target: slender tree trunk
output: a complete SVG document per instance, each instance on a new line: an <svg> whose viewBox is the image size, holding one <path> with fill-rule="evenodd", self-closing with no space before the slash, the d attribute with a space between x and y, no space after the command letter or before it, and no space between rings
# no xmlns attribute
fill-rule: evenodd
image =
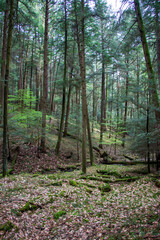
<svg viewBox="0 0 160 240"><path fill-rule="evenodd" d="M126 62L126 66L127 70L126 73L126 84L125 88L126 86L125 93L125 105L124 120L124 128L123 139L122 146L125 147L125 143L126 131L127 115L128 109L128 95L129 79L129 73L128 69L129 65L129 58L128 53L127 51Z"/></svg>
<svg viewBox="0 0 160 240"><path fill-rule="evenodd" d="M103 134L105 130L105 122L106 124L105 117L105 113L106 101L105 90L106 92L105 87L105 69L104 52L104 44L103 33L104 35L103 28L103 23L101 19L101 36L102 52L102 75L101 92L101 115L100 132L100 142L99 147L102 148L103 148Z"/></svg>
<svg viewBox="0 0 160 240"><path fill-rule="evenodd" d="M158 79L159 89L160 87L160 22L159 15L160 13L159 8L160 10L159 6L160 2L159 4L158 0L156 0L155 7L155 13L156 19L155 23L156 35L157 55L157 69Z"/></svg>
<svg viewBox="0 0 160 240"><path fill-rule="evenodd" d="M87 106L86 106L87 120L87 130L88 134L89 148L90 158L90 162L91 166L93 166L94 160L93 151L92 140L90 128L90 123L89 119Z"/></svg>
<svg viewBox="0 0 160 240"><path fill-rule="evenodd" d="M64 137L68 136L67 135L68 129L68 122L70 109L70 105L71 93L71 83L69 86L68 93L67 106L66 113L66 117L64 131Z"/></svg>
<svg viewBox="0 0 160 240"><path fill-rule="evenodd" d="M140 76L139 75L140 71L139 68L140 68L139 64L139 60L138 51L137 54L137 70L136 68L137 76L137 89L138 87L137 94L137 116L139 120L139 82Z"/></svg>
<svg viewBox="0 0 160 240"><path fill-rule="evenodd" d="M53 83L54 81L53 86L52 93L51 108L51 113L54 112L55 112L55 105L54 101L56 86L57 76L59 68L60 60L60 58L57 64L55 76L53 79Z"/></svg>
<svg viewBox="0 0 160 240"><path fill-rule="evenodd" d="M33 88L32 90L33 75L33 51L34 43L32 43L32 49L31 62L31 66L30 79L30 101L31 99L30 104L30 110L32 106L32 92Z"/></svg>
<svg viewBox="0 0 160 240"><path fill-rule="evenodd" d="M36 68L36 111L40 110L39 109L39 75L37 67Z"/></svg>
<svg viewBox="0 0 160 240"><path fill-rule="evenodd" d="M140 35L143 48L146 65L148 75L149 83L149 88L151 93L152 101L153 104L155 108L155 116L157 121L159 122L160 120L159 100L158 97L156 83L153 69L150 56L148 45L146 38L146 36L143 21L139 4L139 0L134 0L135 10L136 16L137 18Z"/></svg>
<svg viewBox="0 0 160 240"><path fill-rule="evenodd" d="M66 79L67 73L66 75L67 71L67 15L66 0L65 1L65 45L64 62L64 68L63 85L63 94L62 105L62 109L60 125L59 131L58 138L55 150L56 154L59 154L60 147L61 143L63 128L64 122L65 110L66 94Z"/></svg>
<svg viewBox="0 0 160 240"><path fill-rule="evenodd" d="M4 108L3 117L3 178L7 173L7 144L8 126L8 89L9 73L10 69L11 53L12 35L13 25L14 7L14 0L10 0L10 8L9 23L8 36L7 43L7 47L6 64L6 68L4 86L4 93L3 110Z"/></svg>
<svg viewBox="0 0 160 240"><path fill-rule="evenodd" d="M81 13L80 24L78 24L77 13L77 9L76 0L74 1L75 5L75 14L76 20L77 36L78 52L79 58L80 72L82 88L82 171L85 175L86 171L86 137L87 119L87 112L86 105L87 107L86 94L86 78L85 59L85 47L84 28L84 0L81 0ZM80 26L80 30L79 28Z"/></svg>
<svg viewBox="0 0 160 240"><path fill-rule="evenodd" d="M0 103L2 107L3 105L3 84L4 86L3 82L5 78L6 64L7 47L7 30L8 26L7 28L8 19L9 9L8 10L9 4L9 0L6 0L6 6L4 18L3 36L3 41L2 52L2 56L1 73L0 90ZM2 110L3 112L3 109Z"/></svg>
<svg viewBox="0 0 160 240"><path fill-rule="evenodd" d="M48 27L49 9L49 0L46 0L45 20L45 26L44 43L44 67L43 84L43 92L42 109L42 128L41 145L41 151L44 152L46 151L46 123L47 99L47 91L48 73L48 62L47 58L48 54Z"/></svg>

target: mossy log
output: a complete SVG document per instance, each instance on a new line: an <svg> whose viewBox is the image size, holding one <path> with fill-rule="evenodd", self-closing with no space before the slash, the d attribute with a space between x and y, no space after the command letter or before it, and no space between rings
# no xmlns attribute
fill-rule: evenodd
<svg viewBox="0 0 160 240"><path fill-rule="evenodd" d="M147 165L148 163L149 162L139 161L134 161L130 162L122 161L102 161L101 163L105 164L106 165L133 165L142 164ZM157 164L155 163L157 162L154 161L150 162L150 164Z"/></svg>
<svg viewBox="0 0 160 240"><path fill-rule="evenodd" d="M80 169L81 164L79 163L78 163L74 165L70 165L60 166L59 164L58 169L63 172L68 171L73 171L77 169Z"/></svg>

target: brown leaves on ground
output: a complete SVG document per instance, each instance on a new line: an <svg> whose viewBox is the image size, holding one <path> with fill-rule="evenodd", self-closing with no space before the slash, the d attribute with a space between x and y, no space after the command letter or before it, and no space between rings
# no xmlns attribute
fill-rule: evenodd
<svg viewBox="0 0 160 240"><path fill-rule="evenodd" d="M159 234L160 226L159 221L160 211L159 206L160 194L159 190L152 181L150 177L144 176L139 180L132 183L127 183L121 184L117 183L111 184L112 191L103 194L98 188L100 182L88 180L83 180L78 177L79 172L68 173L63 175L59 173L52 175L43 175L33 174L17 175L5 178L0 180L1 198L0 225L9 221L13 224L10 230L0 230L0 237L3 239L34 239L45 240L54 239L58 240L62 239L69 240L78 239L87 240L91 239L95 240L110 239L159 239ZM28 201L42 207L22 212L18 212ZM90 193L86 190L86 184L94 184L96 188L92 189ZM75 179L79 186L73 186L69 185L70 179ZM65 211L65 214L56 219L54 217L59 211ZM62 186L55 186L54 183L62 180Z"/></svg>

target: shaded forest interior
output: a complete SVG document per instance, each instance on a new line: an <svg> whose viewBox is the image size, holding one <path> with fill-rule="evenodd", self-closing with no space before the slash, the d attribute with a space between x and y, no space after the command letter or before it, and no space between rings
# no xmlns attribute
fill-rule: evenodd
<svg viewBox="0 0 160 240"><path fill-rule="evenodd" d="M128 240L160 239L160 122L160 20L160 7L159 0L122 0L121 7L115 13L106 0L0 0L0 64L1 68L0 87L0 144L1 148L0 155L0 239L75 240Z"/></svg>
<svg viewBox="0 0 160 240"><path fill-rule="evenodd" d="M117 161L124 164L135 160L148 163L148 172L151 172L151 164L155 164L155 168L158 172L160 157L160 124L159 92L160 84L160 26L159 19L160 5L158 1L140 1L136 0L122 4L122 8L116 13L108 6L106 1L98 0L93 1L75 0L56 1L48 0L42 2L38 1L31 1L3 0L0 4L2 10L0 14L0 23L1 73L0 90L2 151L1 158L1 167L3 176L16 170L15 166L19 159L25 162L25 157L31 156L32 161L31 165L38 164L39 159L44 160L46 156L54 158L51 164L55 161L54 169L58 160L63 164L70 163L81 163L82 172L86 173L87 166L99 162L111 164Z"/></svg>

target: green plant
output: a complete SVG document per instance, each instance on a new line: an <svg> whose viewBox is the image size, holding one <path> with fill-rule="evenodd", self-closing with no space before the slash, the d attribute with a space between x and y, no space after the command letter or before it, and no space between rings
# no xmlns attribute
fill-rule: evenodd
<svg viewBox="0 0 160 240"><path fill-rule="evenodd" d="M69 180L69 184L72 186L77 187L78 185L78 183L74 180Z"/></svg>
<svg viewBox="0 0 160 240"><path fill-rule="evenodd" d="M57 220L62 216L66 214L66 211L60 210L62 211L59 211L55 213L54 212L54 216L53 214L55 220Z"/></svg>

